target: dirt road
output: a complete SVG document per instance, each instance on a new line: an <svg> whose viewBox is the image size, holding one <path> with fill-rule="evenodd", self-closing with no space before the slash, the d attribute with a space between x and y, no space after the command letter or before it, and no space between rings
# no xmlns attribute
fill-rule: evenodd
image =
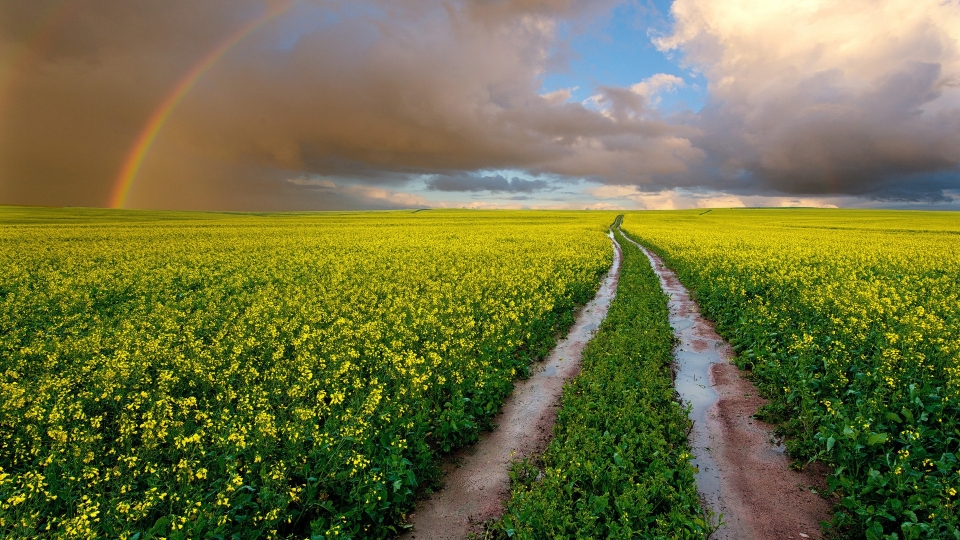
<svg viewBox="0 0 960 540"><path fill-rule="evenodd" d="M732 363L734 352L730 345L717 334L711 322L701 317L698 307L677 277L656 254L633 242L646 254L660 278L663 289L669 297L670 321L678 341L675 353L677 372L675 386L685 404L690 403L694 427L689 439L697 469L697 484L704 504L718 514L722 514L724 523L710 539L751 540L821 538L819 521L828 521L832 515L830 502L815 493L810 488L825 489L826 468L819 464L810 465L802 472L793 471L783 448L774 438L772 426L752 417L765 402L751 382L742 377L740 370Z"/></svg>
<svg viewBox="0 0 960 540"><path fill-rule="evenodd" d="M444 467L444 488L419 505L410 518L413 528L401 538L421 540L464 539L472 532L478 532L483 521L501 516L503 503L509 496L509 472L512 461L543 452L549 442L557 415L556 407L565 382L579 374L582 350L603 320L616 292L622 256L619 246L611 235L614 252L614 260L595 297L579 311L574 324L544 362L533 366L533 373L529 379L519 382L493 422L499 427L482 437L481 441L451 457Z"/></svg>

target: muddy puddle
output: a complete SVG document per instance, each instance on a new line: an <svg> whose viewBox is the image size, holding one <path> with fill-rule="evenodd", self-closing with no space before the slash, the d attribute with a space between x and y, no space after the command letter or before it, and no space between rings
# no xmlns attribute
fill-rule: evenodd
<svg viewBox="0 0 960 540"><path fill-rule="evenodd" d="M414 526L401 538L421 540L436 539L465 539L471 533L479 533L483 522L503 515L503 502L509 498L509 469L513 461L543 452L552 435L552 431L557 415L557 405L564 383L579 373L582 350L605 317L617 289L622 255L619 246L611 234L614 252L614 260L595 297L580 310L566 337L559 342L547 359L533 367L531 378L516 383L514 389L493 421L498 427L484 436L478 443L453 455L444 463L444 488L419 505L408 521Z"/></svg>
<svg viewBox="0 0 960 540"><path fill-rule="evenodd" d="M698 490L705 506L722 518L722 524L710 539L746 540L822 538L819 523L831 519L831 504L813 491L825 489L826 468L816 463L799 472L793 470L781 444L773 438L773 427L752 417L764 402L751 382L742 377L738 368L731 363L735 351L715 331L711 322L700 316L698 307L677 277L658 256L628 238L647 255L659 278L663 289L669 297L669 316L678 344L675 350L676 389L684 404L690 404L693 429L689 437Z"/></svg>

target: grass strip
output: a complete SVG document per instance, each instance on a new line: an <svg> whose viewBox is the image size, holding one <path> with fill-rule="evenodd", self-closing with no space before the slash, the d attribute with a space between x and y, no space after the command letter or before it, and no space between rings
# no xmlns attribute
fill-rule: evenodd
<svg viewBox="0 0 960 540"><path fill-rule="evenodd" d="M673 333L668 321L667 300L646 257L618 233L624 256L616 297L602 325L583 353L581 374L564 389L554 437L541 459L517 463L511 473L512 494L503 518L489 529L494 536L518 538L705 538L710 530L698 498L686 435L691 424L684 409L675 397L669 366L672 361Z"/></svg>

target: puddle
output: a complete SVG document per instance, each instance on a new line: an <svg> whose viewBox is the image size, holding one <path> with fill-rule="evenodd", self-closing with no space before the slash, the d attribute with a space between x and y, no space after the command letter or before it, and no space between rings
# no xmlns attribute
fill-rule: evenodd
<svg viewBox="0 0 960 540"><path fill-rule="evenodd" d="M509 496L509 469L512 461L544 451L550 439L557 414L557 404L565 382L579 373L582 351L604 318L616 293L622 257L619 245L610 233L614 254L613 263L594 298L579 311L566 337L558 343L546 360L533 367L530 378L516 383L514 389L493 421L498 428L483 436L478 443L455 454L444 462L444 488L419 505L409 519L414 528L399 538L423 540L432 539L462 539L478 531L483 521L499 517L502 513L502 504Z"/></svg>

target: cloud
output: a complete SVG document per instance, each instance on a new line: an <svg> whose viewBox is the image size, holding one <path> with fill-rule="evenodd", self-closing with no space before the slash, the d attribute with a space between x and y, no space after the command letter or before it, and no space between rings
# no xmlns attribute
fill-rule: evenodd
<svg viewBox="0 0 960 540"><path fill-rule="evenodd" d="M375 186L359 185L339 185L328 178L304 177L286 179L287 183L309 192L308 196L323 198L329 204L333 199L341 207L368 209L375 209L421 208L430 206L426 199L418 195L394 191Z"/></svg>
<svg viewBox="0 0 960 540"><path fill-rule="evenodd" d="M933 0L848 1L674 0L671 11L675 25L654 44L708 80L706 105L701 111L665 114L656 109L660 95L683 88L691 78L665 73L637 74L631 87L598 84L584 103L571 102L573 87L542 93L543 78L570 56L570 28L609 13L616 0L299 0L288 12L243 39L198 79L164 125L141 168L131 195L133 206L165 208L258 209L386 208L424 204L413 191L426 183L429 201L448 193L508 193L520 197L548 191L558 182L589 181L602 204L665 206L698 204L681 193L709 193L748 204L756 195L775 200L887 201L949 204L960 187L960 4ZM2 203L101 205L108 200L121 166L153 114L195 65L266 9L265 0L130 2L125 0L0 2L0 59L29 59L0 65L0 196ZM557 204L586 206L595 203L569 200ZM489 175L506 169L518 175Z"/></svg>
<svg viewBox="0 0 960 540"><path fill-rule="evenodd" d="M586 193L597 198L620 198L632 196L636 196L638 192L635 186L620 186L608 185L604 186L594 187L586 189Z"/></svg>
<svg viewBox="0 0 960 540"><path fill-rule="evenodd" d="M575 198L580 201L591 201L595 205L608 205L612 208L656 210L668 210L702 208L773 207L797 207L795 206L833 208L841 205L849 206L858 201L862 204L862 199L830 197L795 197L752 195L736 195L720 191L700 189L666 189L655 192L642 191L635 186L618 186L614 185L588 186Z"/></svg>
<svg viewBox="0 0 960 540"><path fill-rule="evenodd" d="M262 3L255 0L214 0L198 3L132 3L116 0L89 2L78 0L39 0L28 2L0 2L0 121L0 200L6 203L96 205L105 204L122 163L147 119L190 67L244 23L262 12ZM181 165L190 162L193 157L180 155L175 158Z"/></svg>
<svg viewBox="0 0 960 540"><path fill-rule="evenodd" d="M517 177L508 179L502 175L485 175L474 174L470 175L436 175L426 180L427 187L431 190L453 192L472 192L487 191L494 192L529 193L549 189L549 181L538 179L528 180Z"/></svg>
<svg viewBox="0 0 960 540"><path fill-rule="evenodd" d="M598 88L601 111L568 102L569 89L540 96L541 75L556 62L552 51L562 47L558 26L607 11L614 1L531 0L303 1L225 53L196 83L172 113L144 161L130 199L136 207L249 206L256 197L266 209L286 198L265 188L241 193L236 171L241 167L274 180L250 182L259 186L276 185L276 178L312 175L335 179L338 183L398 187L432 174L462 178L483 170L523 170L530 174L596 178L613 183L644 183L654 174L682 173L704 156L688 139L696 130L662 121L643 98L623 88ZM108 0L77 3L76 12L53 37L47 50L18 77L10 110L0 111L0 199L25 204L105 204L124 159L153 113L195 64L267 8L260 0L173 1L159 4ZM55 0L0 4L0 21L9 32L0 37L3 51L30 46L28 33L13 30L32 27ZM526 192L543 186L511 181L494 189Z"/></svg>
<svg viewBox="0 0 960 540"><path fill-rule="evenodd" d="M960 86L960 6L955 2L903 0L856 0L839 3L827 0L801 2L676 0L671 9L676 22L672 34L654 40L662 51L681 51L685 64L702 72L709 81L709 101L694 123L703 133L692 140L710 156L689 180L661 179L662 185L697 185L748 192L778 192L792 194L846 194L871 197L931 200L941 197L943 189L960 185Z"/></svg>
<svg viewBox="0 0 960 540"><path fill-rule="evenodd" d="M577 90L579 87L568 88L560 89L540 95L550 106L558 105L566 102L570 100L572 96L572 92Z"/></svg>
<svg viewBox="0 0 960 540"><path fill-rule="evenodd" d="M297 186L334 189L338 187L332 180L320 178L297 177L289 179L286 181Z"/></svg>
<svg viewBox="0 0 960 540"><path fill-rule="evenodd" d="M679 76L663 73L657 73L630 87L631 91L652 101L658 93L664 91L669 91L685 86L685 81Z"/></svg>

